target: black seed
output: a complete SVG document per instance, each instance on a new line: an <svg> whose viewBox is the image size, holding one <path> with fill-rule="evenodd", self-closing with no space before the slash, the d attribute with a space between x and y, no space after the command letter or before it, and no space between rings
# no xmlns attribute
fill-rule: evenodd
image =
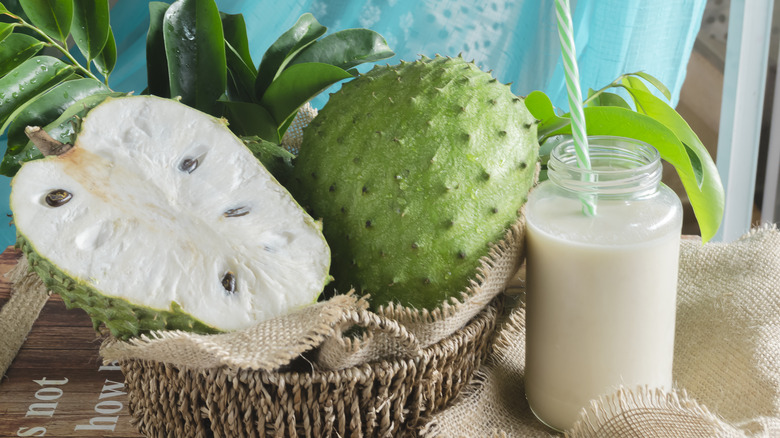
<svg viewBox="0 0 780 438"><path fill-rule="evenodd" d="M413 249L417 249L418 248L418 244L415 242L414 241L411 245L412 250Z"/></svg>
<svg viewBox="0 0 780 438"><path fill-rule="evenodd" d="M198 167L199 163L198 159L195 159L187 158L183 160L182 160L179 166L179 170L189 173L191 173Z"/></svg>
<svg viewBox="0 0 780 438"><path fill-rule="evenodd" d="M345 207L341 207L341 211L342 213L346 213L346 211Z"/></svg>
<svg viewBox="0 0 780 438"><path fill-rule="evenodd" d="M329 188L330 193L331 192L334 192L335 190L335 185L331 185Z"/></svg>
<svg viewBox="0 0 780 438"><path fill-rule="evenodd" d="M385 257L386 255L384 251L382 250L381 249L379 253L380 257Z"/></svg>
<svg viewBox="0 0 780 438"><path fill-rule="evenodd" d="M530 129L533 125L533 123L526 123L524 126L525 129Z"/></svg>
<svg viewBox="0 0 780 438"><path fill-rule="evenodd" d="M229 293L235 293L236 285L236 281L235 276L232 272L228 271L223 277L221 281L222 287Z"/></svg>
<svg viewBox="0 0 780 438"><path fill-rule="evenodd" d="M372 222L371 220L367 220L365 223L365 227L368 228L372 226Z"/></svg>
<svg viewBox="0 0 780 438"><path fill-rule="evenodd" d="M59 207L69 202L72 198L72 194L64 189L57 189L50 192L46 195L45 200L48 205L52 207Z"/></svg>
<svg viewBox="0 0 780 438"><path fill-rule="evenodd" d="M423 280L423 284L427 285L431 283L431 280L428 278L424 278Z"/></svg>
<svg viewBox="0 0 780 438"><path fill-rule="evenodd" d="M460 251L458 254L458 257L461 259L465 259L466 257L466 253L464 251Z"/></svg>
<svg viewBox="0 0 780 438"><path fill-rule="evenodd" d="M527 163L523 162L521 162L519 167L521 168L519 169L523 169L527 168Z"/></svg>
<svg viewBox="0 0 780 438"><path fill-rule="evenodd" d="M368 190L366 186L363 186L362 189L362 193L364 194L368 192Z"/></svg>
<svg viewBox="0 0 780 438"><path fill-rule="evenodd" d="M498 211L498 208L494 207L491 210L491 212L495 214L498 213L499 209Z"/></svg>
<svg viewBox="0 0 780 438"><path fill-rule="evenodd" d="M499 135L502 136L502 137L507 135L507 131L503 130L501 131L499 131Z"/></svg>
<svg viewBox="0 0 780 438"><path fill-rule="evenodd" d="M247 215L250 211L251 209L247 207L244 206L236 208L227 210L222 214L226 217L239 217Z"/></svg>

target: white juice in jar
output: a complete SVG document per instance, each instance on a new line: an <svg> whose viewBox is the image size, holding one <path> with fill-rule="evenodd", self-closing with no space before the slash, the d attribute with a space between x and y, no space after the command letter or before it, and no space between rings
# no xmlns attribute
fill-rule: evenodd
<svg viewBox="0 0 780 438"><path fill-rule="evenodd" d="M580 197L566 195L565 191L549 180L531 192L526 213L527 284L526 311L526 358L525 381L526 397L535 415L547 425L559 430L569 429L592 399L612 394L621 387L671 388L674 338L677 277L682 209L676 195L664 185L658 185L656 193L636 199L618 196L597 201L597 213L593 218L583 215Z"/></svg>

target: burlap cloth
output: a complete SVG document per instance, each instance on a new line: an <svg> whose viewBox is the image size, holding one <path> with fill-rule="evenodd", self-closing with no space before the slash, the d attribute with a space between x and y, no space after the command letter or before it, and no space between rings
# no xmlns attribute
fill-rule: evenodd
<svg viewBox="0 0 780 438"><path fill-rule="evenodd" d="M673 438L726 437L780 437L780 232L774 227L762 227L731 243L709 243L703 246L698 239L684 239L681 244L675 353L674 378L677 389L671 393L636 388L625 389L592 404L582 415L579 423L565 435L572 437L668 437ZM435 416L422 433L427 437L541 437L558 436L535 420L523 395L524 343L525 334L522 292L515 296L517 304L499 330L493 354L461 397L452 407Z"/></svg>

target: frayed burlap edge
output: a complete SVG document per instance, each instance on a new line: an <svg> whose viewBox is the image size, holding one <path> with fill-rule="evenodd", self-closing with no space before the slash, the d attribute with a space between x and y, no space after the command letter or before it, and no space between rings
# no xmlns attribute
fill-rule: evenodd
<svg viewBox="0 0 780 438"><path fill-rule="evenodd" d="M640 426L643 436L668 437L675 437L679 436L709 438L713 437L724 438L740 438L745 437L744 433L731 426L690 397L684 390L674 390L667 392L660 389L642 388L631 389L621 388L614 394L592 401L589 407L580 412L580 418L564 436L571 438L592 438L612 436L633 436Z"/></svg>
<svg viewBox="0 0 780 438"><path fill-rule="evenodd" d="M12 296L0 311L0 359L0 378L4 375L21 348L50 295L50 292L35 273L30 271L26 257L22 256L15 267L5 275L12 285Z"/></svg>
<svg viewBox="0 0 780 438"><path fill-rule="evenodd" d="M340 325L361 323L360 315L366 312L367 304L350 294L337 296L330 300L308 306L290 314L264 321L244 330L212 335L206 335L180 331L157 331L123 342L113 338L106 340L99 351L105 361L136 359L157 361L191 369L202 370L224 367L235 372L242 368L272 371L288 364L305 352L311 350L336 333Z"/></svg>

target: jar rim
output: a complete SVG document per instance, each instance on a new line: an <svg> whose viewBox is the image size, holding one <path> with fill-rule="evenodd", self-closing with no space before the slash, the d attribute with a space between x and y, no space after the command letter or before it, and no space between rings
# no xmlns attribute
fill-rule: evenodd
<svg viewBox="0 0 780 438"><path fill-rule="evenodd" d="M628 195L639 196L656 191L661 179L662 171L660 160L660 154L655 147L643 141L626 137L601 135L588 137L591 169L578 166L574 139L563 140L551 150L548 165L548 178L566 190L584 193L597 193L601 195L610 195L621 196Z"/></svg>
<svg viewBox="0 0 780 438"><path fill-rule="evenodd" d="M630 169L633 172L652 171L657 165L656 161L660 161L660 154L656 148L649 144L643 141L626 137L601 135L595 135L593 136L588 136L589 152L597 152L604 149L611 150L621 149L617 144L631 144L636 146L642 155L637 157L646 161L644 164L629 168L623 169L584 169L577 166L573 138L563 140L552 149L550 158L558 161L562 166L573 167L579 170L586 170L593 173L616 173L625 172ZM616 145L606 145L604 140L609 141L616 142Z"/></svg>

